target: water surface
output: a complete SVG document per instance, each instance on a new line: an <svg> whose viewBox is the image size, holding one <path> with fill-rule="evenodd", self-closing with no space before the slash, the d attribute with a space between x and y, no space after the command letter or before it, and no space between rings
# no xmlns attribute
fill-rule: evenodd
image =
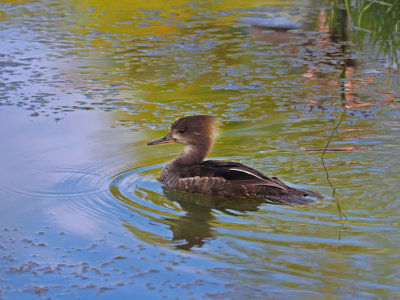
<svg viewBox="0 0 400 300"><path fill-rule="evenodd" d="M0 299L69 298L153 298L206 299L325 298L398 298L400 294L399 254L400 172L399 73L386 65L384 60L371 60L372 46L364 45L362 52L348 40L332 40L323 21L326 13L318 1L236 1L202 2L176 1L172 4L156 1L141 3L98 1L3 1L0 7L1 60L0 65L0 204ZM325 199L311 205L293 207L269 204L256 199L218 199L163 189L158 179L162 166L182 150L181 144L146 147L146 142L165 134L174 119L188 114L213 114L220 120L220 134L209 157L241 162L298 187L312 189L325 195ZM340 124L323 158L322 152L339 120ZM351 50L343 53L343 44Z"/></svg>

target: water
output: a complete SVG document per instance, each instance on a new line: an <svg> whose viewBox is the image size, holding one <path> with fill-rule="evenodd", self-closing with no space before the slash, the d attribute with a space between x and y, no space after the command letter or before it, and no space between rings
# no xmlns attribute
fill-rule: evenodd
<svg viewBox="0 0 400 300"><path fill-rule="evenodd" d="M0 7L1 63L0 78L0 200L0 299L73 298L153 298L206 299L325 298L398 298L400 294L399 186L399 73L387 68L384 60L373 61L369 58L375 50L365 44L361 52L348 41L333 43L320 20L325 15L318 3L298 1L246 1L196 2L180 1L169 4L159 1L144 3L85 1L3 1ZM282 179L292 185L318 191L326 198L312 205L296 207L268 204L254 199L224 200L163 189L158 180L162 166L181 151L181 145L146 146L145 142L163 136L177 116L200 113L213 114L220 120L219 137L209 157L241 162ZM287 32L266 30L271 19L295 29ZM337 122L343 118L322 160L322 152ZM343 69L348 54L357 63ZM341 52L342 45L350 45L351 54Z"/></svg>

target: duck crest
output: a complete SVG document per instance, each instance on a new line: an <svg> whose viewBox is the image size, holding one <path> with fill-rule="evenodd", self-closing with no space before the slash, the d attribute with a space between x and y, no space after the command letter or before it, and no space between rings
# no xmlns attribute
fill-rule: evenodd
<svg viewBox="0 0 400 300"><path fill-rule="evenodd" d="M217 136L218 123L217 119L213 116L207 115L195 115L189 116L182 117L177 120L173 123L171 127L171 131L176 130L181 133L190 132L195 135L199 138L208 138L212 144L215 140Z"/></svg>

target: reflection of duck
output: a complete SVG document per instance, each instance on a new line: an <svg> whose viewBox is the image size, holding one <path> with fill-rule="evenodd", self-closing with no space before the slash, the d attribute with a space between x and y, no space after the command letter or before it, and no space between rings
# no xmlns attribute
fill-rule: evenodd
<svg viewBox="0 0 400 300"><path fill-rule="evenodd" d="M182 153L176 158L167 164L162 171L161 176L161 180L164 185L169 188L194 193L230 197L252 197L263 198L272 202L286 204L302 204L309 203L310 199L304 198L308 196L317 197L322 197L317 193L288 186L276 177L268 177L262 173L256 170L239 163L213 160L204 160L214 142L216 134L216 120L213 116L203 115L195 115L180 118L172 124L170 131L166 136L148 143L150 145L177 142L186 145Z"/></svg>
<svg viewBox="0 0 400 300"><path fill-rule="evenodd" d="M232 215L236 215L236 212L255 211L264 199L248 198L233 199L224 197L216 197L182 192L163 187L163 195L170 200L178 203L185 212L185 214L176 218L172 218L168 219L173 236L172 240L178 249L189 250L193 247L202 247L206 241L214 238L214 232L211 223L215 218L213 214L213 209Z"/></svg>
<svg viewBox="0 0 400 300"><path fill-rule="evenodd" d="M198 204L194 201L190 201L190 196L194 196L195 194L184 193L164 188L163 190L165 197L172 201L176 201L187 214L177 217L179 218L168 219L170 226L170 228L173 234L172 240L178 249L189 250L194 246L201 247L207 239L212 239L214 235L210 222L215 220L210 207Z"/></svg>

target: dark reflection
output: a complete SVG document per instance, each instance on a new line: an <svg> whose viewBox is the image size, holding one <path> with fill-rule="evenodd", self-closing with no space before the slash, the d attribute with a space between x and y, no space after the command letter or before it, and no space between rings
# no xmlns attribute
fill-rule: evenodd
<svg viewBox="0 0 400 300"><path fill-rule="evenodd" d="M311 29L307 23L297 23L289 19L280 19L279 26L275 25L272 18L264 18L263 22L259 21L263 18L246 18L250 20L256 19L258 23L247 21L246 23L251 26L252 32L259 40L276 45L281 45L281 48L293 54L300 55L304 59L303 64L300 68L303 69L301 76L318 82L327 88L344 86L344 93L345 105L352 108L365 106L365 102L360 105L354 95L354 86L353 77L357 62L353 57L349 43L349 32L348 15L346 9L342 6L335 6L329 9L325 8L320 9L317 22L317 26L318 36L310 35L304 32ZM306 99L311 105L323 109L323 103L318 99ZM336 69L337 77L333 78L330 74L332 67ZM342 93L342 89L334 92Z"/></svg>
<svg viewBox="0 0 400 300"><path fill-rule="evenodd" d="M259 205L265 202L265 199L245 198L227 198L187 193L173 190L163 187L164 196L170 201L177 202L186 213L186 214L175 219L169 218L167 219L173 234L172 240L178 249L189 250L195 246L200 247L205 243L206 239L212 239L214 235L211 223L215 218L212 211L217 210L235 216L235 212L256 211Z"/></svg>

